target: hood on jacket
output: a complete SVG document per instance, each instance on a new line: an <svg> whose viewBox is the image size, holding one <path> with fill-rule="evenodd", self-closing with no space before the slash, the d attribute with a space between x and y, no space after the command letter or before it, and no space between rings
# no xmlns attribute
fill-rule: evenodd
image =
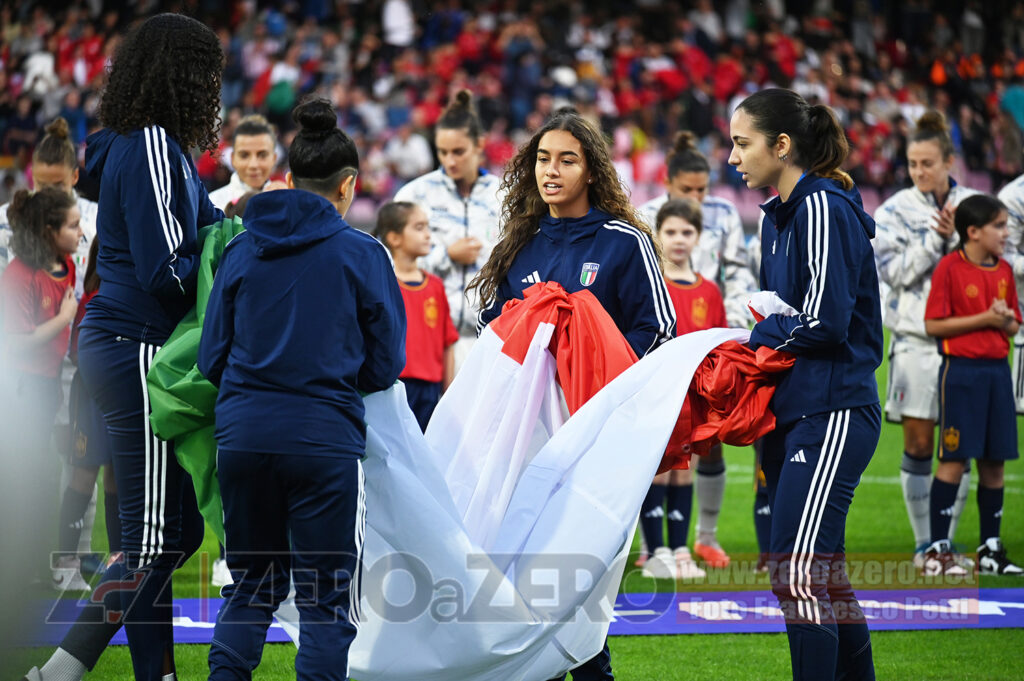
<svg viewBox="0 0 1024 681"><path fill-rule="evenodd" d="M592 206L586 215L576 218L554 218L549 214L543 215L540 219L540 232L556 243L573 242L591 235L609 221L615 219L611 215Z"/></svg>
<svg viewBox="0 0 1024 681"><path fill-rule="evenodd" d="M88 175L96 179L100 178L112 145L118 134L112 130L104 128L88 136L86 141L85 164L85 169Z"/></svg>
<svg viewBox="0 0 1024 681"><path fill-rule="evenodd" d="M282 189L260 193L251 198L245 210L244 223L247 231L255 246L257 256L261 258L272 258L291 252L304 249L350 227L337 212L336 207L324 198L306 190Z"/></svg>
<svg viewBox="0 0 1024 681"><path fill-rule="evenodd" d="M761 206L766 218L776 227L781 223L784 227L789 222L788 218L803 202L806 197L818 191L825 191L846 201L854 208L852 214L856 215L869 239L873 239L875 235L875 220L864 210L860 193L856 186L846 190L838 181L807 173L795 186L788 200L784 202L777 195Z"/></svg>

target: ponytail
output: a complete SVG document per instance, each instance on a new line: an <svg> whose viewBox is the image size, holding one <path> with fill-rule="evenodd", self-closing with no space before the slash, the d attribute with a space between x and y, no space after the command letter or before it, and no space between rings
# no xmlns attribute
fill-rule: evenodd
<svg viewBox="0 0 1024 681"><path fill-rule="evenodd" d="M778 88L770 88L752 94L739 105L752 119L755 129L764 134L769 147L774 146L782 134L788 135L793 143L793 162L810 172L837 181L847 190L853 187L852 177L840 169L849 152L849 145L844 132L835 114L829 107L822 105L811 106L798 94L790 90Z"/></svg>
<svg viewBox="0 0 1024 681"><path fill-rule="evenodd" d="M468 89L462 89L456 93L439 118L436 126L438 130L464 130L469 138L476 144L482 135L481 125L473 103L473 95Z"/></svg>
<svg viewBox="0 0 1024 681"><path fill-rule="evenodd" d="M69 125L63 117L58 117L45 127L46 134L36 147L33 154L33 163L62 166L73 169L77 168L78 163L76 149L70 137Z"/></svg>
<svg viewBox="0 0 1024 681"><path fill-rule="evenodd" d="M923 114L916 122L916 128L910 138L910 142L935 141L938 145L944 159L950 159L954 154L954 147L949 127L943 114L935 110L930 110Z"/></svg>
<svg viewBox="0 0 1024 681"><path fill-rule="evenodd" d="M827 106L819 104L810 107L808 114L808 134L806 140L809 144L808 155L803 157L804 152L797 144L798 154L801 159L806 158L810 160L809 172L837 181L846 189L851 189L854 184L851 176L840 168L849 153L849 143L835 113Z"/></svg>
<svg viewBox="0 0 1024 681"><path fill-rule="evenodd" d="M691 131L681 131L676 136L673 147L667 160L667 172L669 180L681 173L697 172L702 173L710 173L710 165L706 158L698 149L696 145L696 137Z"/></svg>

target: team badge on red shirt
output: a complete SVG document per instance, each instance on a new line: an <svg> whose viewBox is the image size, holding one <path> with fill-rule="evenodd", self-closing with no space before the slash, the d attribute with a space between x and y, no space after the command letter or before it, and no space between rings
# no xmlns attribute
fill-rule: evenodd
<svg viewBox="0 0 1024 681"><path fill-rule="evenodd" d="M439 318L439 307L437 301L434 297L429 297L424 303L424 318L425 322L429 328L436 328Z"/></svg>

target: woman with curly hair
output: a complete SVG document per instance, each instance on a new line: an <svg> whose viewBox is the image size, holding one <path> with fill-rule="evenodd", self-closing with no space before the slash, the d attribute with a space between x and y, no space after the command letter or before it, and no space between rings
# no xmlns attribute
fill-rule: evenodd
<svg viewBox="0 0 1024 681"><path fill-rule="evenodd" d="M660 251L648 227L631 204L608 155L606 142L598 129L570 108L562 110L532 136L510 163L500 188L504 194L501 239L469 289L478 288L483 307L478 317L478 332L499 314L506 300L523 297L523 291L538 282L555 281L570 293L587 288L600 301L639 358L674 335L675 315L660 269Z"/></svg>
<svg viewBox="0 0 1024 681"><path fill-rule="evenodd" d="M211 149L217 144L223 55L216 34L202 23L180 15L164 14L147 19L125 38L115 55L98 114L105 128L87 139L86 170L100 182L98 233L100 244L96 271L102 283L80 326L79 365L85 387L105 418L118 490L123 557L108 569L94 599L105 601L106 616L118 612L126 628L136 680L157 680L175 677L170 576L200 545L204 528L189 477L176 461L171 444L157 440L149 428L146 375L154 355L195 301L198 228L224 218L208 198L189 153L192 148ZM73 678L94 665L111 633L110 626L76 626L41 672L41 678ZM80 623L96 616L95 612L80 617Z"/></svg>
<svg viewBox="0 0 1024 681"><path fill-rule="evenodd" d="M478 331L499 315L506 300L523 297L524 290L539 282L557 282L569 293L589 289L609 314L639 358L674 336L676 317L660 267L660 251L649 229L633 208L614 169L601 132L573 110L562 109L521 148L507 169L501 189L505 194L502 209L503 226L500 240L470 288L478 288L483 306L478 318ZM599 654L572 671L574 680L613 679L607 643Z"/></svg>

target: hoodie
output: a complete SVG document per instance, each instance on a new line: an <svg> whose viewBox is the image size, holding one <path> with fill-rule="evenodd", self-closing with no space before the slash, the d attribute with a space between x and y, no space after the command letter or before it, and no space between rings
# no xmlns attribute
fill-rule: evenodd
<svg viewBox="0 0 1024 681"><path fill-rule="evenodd" d="M505 302L514 298L522 299L524 290L539 282L557 282L570 294L588 288L609 314L639 358L675 335L676 316L650 236L639 229L594 207L583 217L559 219L546 215L541 218L538 232L517 254L492 303L481 311L478 318L478 332L500 313Z"/></svg>
<svg viewBox="0 0 1024 681"><path fill-rule="evenodd" d="M86 173L100 181L97 232L100 242L96 271L102 282L99 292L92 300L81 328L93 328L147 343L162 344L195 302L195 269L198 262L197 228L222 220L224 214L212 205L190 155L161 127L153 126L122 135L106 128L87 138Z"/></svg>
<svg viewBox="0 0 1024 681"><path fill-rule="evenodd" d="M393 385L405 363L405 321L403 301L388 253L377 240L348 226L328 200L303 190L278 190L253 196L246 209L246 230L229 242L220 261L206 311L197 362L200 372L220 389L215 408L217 441L220 448L266 453L361 457L365 449L364 405L360 394L381 390Z"/></svg>
<svg viewBox="0 0 1024 681"><path fill-rule="evenodd" d="M881 361L883 337L878 283L872 246L875 222L864 212L858 190L845 190L835 181L808 174L800 180L785 203L778 196L763 205L761 288L775 292L799 313L794 316L770 315L753 327L750 342L755 349L761 345L794 354L797 358L792 370L780 381L771 404L779 424L790 423L808 415L880 403L874 373Z"/></svg>

